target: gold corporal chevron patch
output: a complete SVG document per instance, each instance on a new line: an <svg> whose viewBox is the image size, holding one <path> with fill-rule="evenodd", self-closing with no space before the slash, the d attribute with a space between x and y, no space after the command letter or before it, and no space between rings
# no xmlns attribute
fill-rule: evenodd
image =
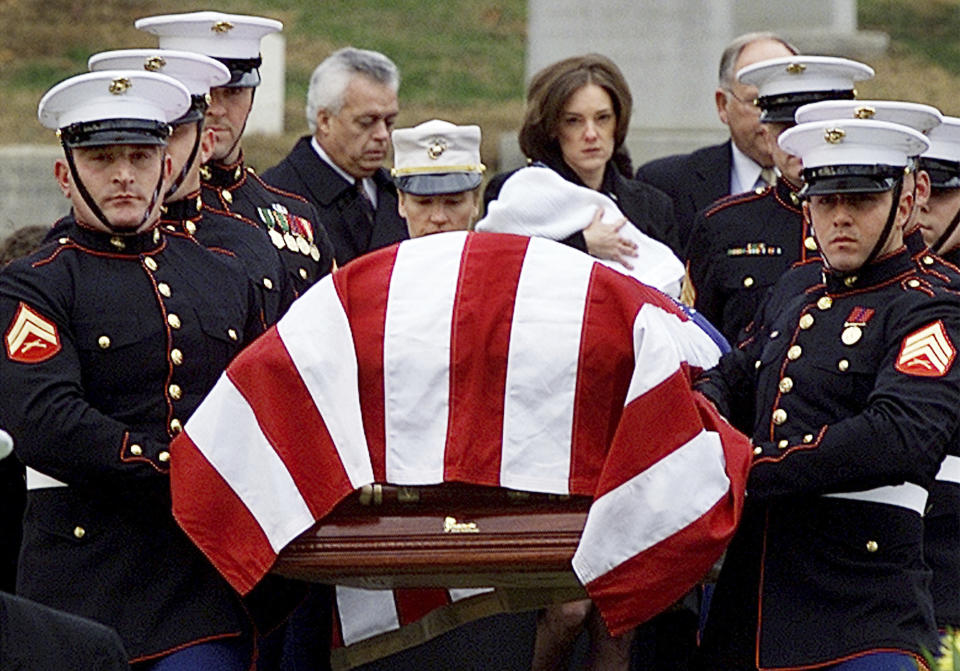
<svg viewBox="0 0 960 671"><path fill-rule="evenodd" d="M56 325L37 313L24 303L20 302L17 312L6 333L4 342L8 359L23 363L38 363L51 358L61 350L61 345Z"/></svg>
<svg viewBox="0 0 960 671"><path fill-rule="evenodd" d="M894 368L902 373L915 376L938 377L945 375L950 369L956 356L956 349L947 334L942 321L939 320L907 335L902 342L900 352Z"/></svg>

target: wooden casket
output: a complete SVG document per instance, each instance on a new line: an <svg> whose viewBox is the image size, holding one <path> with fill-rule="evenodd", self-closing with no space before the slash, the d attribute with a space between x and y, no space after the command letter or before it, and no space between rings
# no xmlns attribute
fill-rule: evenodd
<svg viewBox="0 0 960 671"><path fill-rule="evenodd" d="M545 589L576 592L582 589L570 565L582 532L591 500L584 496L560 496L454 483L433 486L403 487L377 484L365 486L340 503L330 514L292 542L282 551L272 571L283 576L318 582L368 588L423 587L499 587L519 589Z"/></svg>

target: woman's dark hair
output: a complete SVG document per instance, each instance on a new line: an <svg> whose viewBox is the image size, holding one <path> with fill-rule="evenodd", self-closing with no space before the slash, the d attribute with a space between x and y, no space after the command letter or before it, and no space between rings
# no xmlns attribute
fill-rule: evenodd
<svg viewBox="0 0 960 671"><path fill-rule="evenodd" d="M522 152L530 159L547 161L560 155L556 130L565 106L571 96L582 87L588 84L595 84L605 90L610 96L616 118L614 137L614 160L619 164L622 156L629 160L623 147L631 117L632 107L632 97L626 80L617 65L607 57L597 54L588 54L562 60L544 68L534 75L527 90L527 104L522 127L519 134L519 141Z"/></svg>
<svg viewBox="0 0 960 671"><path fill-rule="evenodd" d="M46 235L50 231L50 226L29 225L17 229L10 233L0 244L0 267L14 260L27 255L31 253L41 246Z"/></svg>

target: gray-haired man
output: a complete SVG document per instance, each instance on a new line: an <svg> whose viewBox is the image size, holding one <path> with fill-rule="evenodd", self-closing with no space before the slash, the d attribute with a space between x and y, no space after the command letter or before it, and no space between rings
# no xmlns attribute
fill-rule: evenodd
<svg viewBox="0 0 960 671"><path fill-rule="evenodd" d="M307 95L306 117L313 136L303 136L284 160L264 173L264 178L275 186L301 195L314 203L334 245L336 261L341 265L362 254L408 238L406 226L397 211L397 194L388 173L382 166L389 151L391 130L398 111L397 93L400 75L391 59L377 52L347 47L334 52L314 70Z"/></svg>

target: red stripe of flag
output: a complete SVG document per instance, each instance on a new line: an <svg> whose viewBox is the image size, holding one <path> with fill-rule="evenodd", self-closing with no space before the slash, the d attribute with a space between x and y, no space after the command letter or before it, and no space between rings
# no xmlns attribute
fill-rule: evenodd
<svg viewBox="0 0 960 671"><path fill-rule="evenodd" d="M350 323L358 364L360 399L364 427L375 481L386 482L385 459L385 422L384 379L383 375L385 322L390 279L396 260L398 244L356 259L333 275L334 284Z"/></svg>
<svg viewBox="0 0 960 671"><path fill-rule="evenodd" d="M451 603L448 591L440 588L432 589L405 589L394 589L394 598L399 622L401 627L417 621L436 609L447 606Z"/></svg>
<svg viewBox="0 0 960 671"><path fill-rule="evenodd" d="M353 491L353 487L342 465L338 453L324 421L285 346L276 327L272 327L243 351L228 367L227 376L254 412L262 432L289 472L315 519L325 516L343 498Z"/></svg>
<svg viewBox="0 0 960 671"><path fill-rule="evenodd" d="M731 483L727 493L706 513L686 527L652 547L638 554L587 584L587 592L599 608L612 635L616 636L644 622L673 604L699 582L721 555L732 537L742 510L744 489L751 458L750 440L736 431L717 415L715 408L700 393L694 392L696 409L705 428L719 433L724 450L726 473Z"/></svg>
<svg viewBox="0 0 960 671"><path fill-rule="evenodd" d="M241 593L246 593L259 581L272 565L276 556L263 530L239 497L207 460L186 433L180 433L171 444L171 489L174 515L180 525L231 585ZM233 533L224 534L224 521L228 521Z"/></svg>
<svg viewBox="0 0 960 671"><path fill-rule="evenodd" d="M634 357L632 338L632 324L642 302L642 286L635 281L599 264L593 264L583 318L574 408L570 468L570 490L572 494L593 495L596 490L599 474L616 431L633 371ZM605 403L596 403L597 398L610 399Z"/></svg>
<svg viewBox="0 0 960 671"><path fill-rule="evenodd" d="M518 283L529 241L527 237L484 234L468 236L462 256L451 331L451 372L449 392L449 417L446 444L444 480L499 486L501 461L504 400L511 327Z"/></svg>

